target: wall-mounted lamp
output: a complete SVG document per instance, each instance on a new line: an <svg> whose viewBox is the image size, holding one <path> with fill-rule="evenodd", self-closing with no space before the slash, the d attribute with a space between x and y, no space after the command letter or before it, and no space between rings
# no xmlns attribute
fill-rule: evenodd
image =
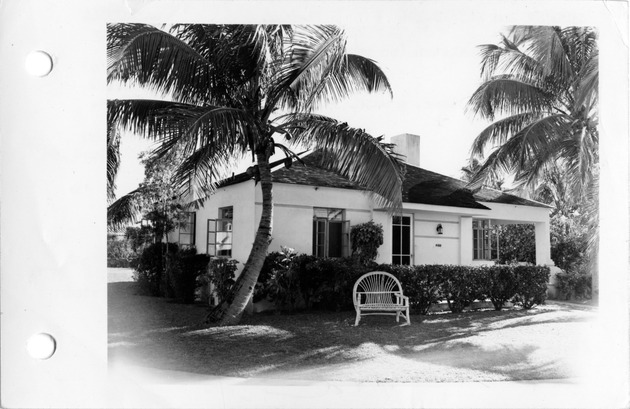
<svg viewBox="0 0 630 409"><path fill-rule="evenodd" d="M443 234L443 228L441 224L438 224L436 228L437 235L438 234Z"/></svg>

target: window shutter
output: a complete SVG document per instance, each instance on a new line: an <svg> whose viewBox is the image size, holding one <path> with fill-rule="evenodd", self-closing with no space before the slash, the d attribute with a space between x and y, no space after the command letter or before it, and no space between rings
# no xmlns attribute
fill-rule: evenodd
<svg viewBox="0 0 630 409"><path fill-rule="evenodd" d="M216 255L216 242L217 220L215 219L207 219L207 254L212 257Z"/></svg>

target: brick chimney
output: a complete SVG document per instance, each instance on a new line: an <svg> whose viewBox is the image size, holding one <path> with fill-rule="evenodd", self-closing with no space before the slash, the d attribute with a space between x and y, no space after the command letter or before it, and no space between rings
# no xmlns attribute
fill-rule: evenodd
<svg viewBox="0 0 630 409"><path fill-rule="evenodd" d="M391 137L390 142L396 145L394 149L395 152L403 156L403 160L408 164L416 167L420 167L420 136L412 134L405 133Z"/></svg>

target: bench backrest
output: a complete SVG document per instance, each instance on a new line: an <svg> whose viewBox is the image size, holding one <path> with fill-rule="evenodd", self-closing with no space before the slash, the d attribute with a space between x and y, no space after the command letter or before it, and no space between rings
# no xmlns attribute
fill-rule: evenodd
<svg viewBox="0 0 630 409"><path fill-rule="evenodd" d="M390 273L379 271L375 271L364 274L356 281L353 290L353 301L355 305L359 302L362 304L387 304L393 301L393 294L402 294L402 287L398 279Z"/></svg>

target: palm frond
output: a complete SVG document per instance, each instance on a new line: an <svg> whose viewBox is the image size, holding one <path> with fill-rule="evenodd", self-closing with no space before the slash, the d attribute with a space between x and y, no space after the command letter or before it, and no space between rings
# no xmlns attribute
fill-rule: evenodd
<svg viewBox="0 0 630 409"><path fill-rule="evenodd" d="M202 107L194 105L155 100L109 100L108 105L108 119L124 128L150 139L158 140L165 146L173 147L174 143L185 140L190 144L191 148L196 148L197 144L209 141L231 144L236 144L244 149L248 146L248 142L242 138L252 126L252 120L248 113L240 109L227 107L207 106Z"/></svg>
<svg viewBox="0 0 630 409"><path fill-rule="evenodd" d="M107 29L108 83L119 82L146 87L160 93L171 95L180 102L197 103L221 100L227 91L225 86L221 87L223 72L219 72L218 67L214 66L198 51L180 39L166 32L145 24L108 24Z"/></svg>
<svg viewBox="0 0 630 409"><path fill-rule="evenodd" d="M540 113L532 112L526 112L519 114L513 115L495 122L490 125L481 132L475 139L471 147L471 156L483 157L485 151L492 145L496 146L505 143L508 139L522 130L525 126L542 117Z"/></svg>
<svg viewBox="0 0 630 409"><path fill-rule="evenodd" d="M217 143L205 143L196 150L190 153L187 153L184 159L174 174L173 182L177 187L182 197L189 197L191 202L206 197L215 191L218 183L228 176L228 172L234 165L238 158L243 156L238 154L233 146Z"/></svg>
<svg viewBox="0 0 630 409"><path fill-rule="evenodd" d="M563 140L560 149L562 155L565 161L571 190L574 197L582 197L585 193L592 181L593 173L598 167L599 163L598 152L597 148L598 144L597 138L584 126L573 130L572 134Z"/></svg>
<svg viewBox="0 0 630 409"><path fill-rule="evenodd" d="M503 147L499 147L491 153L479 167L469 180L467 186L471 189L477 189L493 180L499 180L507 174L511 174L514 170L513 165L513 159Z"/></svg>
<svg viewBox="0 0 630 409"><path fill-rule="evenodd" d="M376 138L370 135L363 130L350 127L346 124L325 116L310 114L295 115L284 126L289 129L294 137L290 143L302 145L322 151L322 166L334 171L365 188L379 204L392 210L400 209L402 204L402 188L403 172L400 159L393 151L393 145L384 143L380 137Z"/></svg>
<svg viewBox="0 0 630 409"><path fill-rule="evenodd" d="M564 39L561 31L559 27L551 26L516 26L512 28L510 35L519 46L523 47L530 56L540 62L546 76L553 75L558 79L568 79L573 78L574 74L570 59L565 48Z"/></svg>
<svg viewBox="0 0 630 409"><path fill-rule="evenodd" d="M331 64L321 70L321 73L314 73L313 87L308 93L303 109L307 111L314 110L320 107L323 103L338 102L354 92L387 92L393 96L390 84L386 76L377 64L373 61L367 58L353 54L349 54L344 56L340 64Z"/></svg>
<svg viewBox="0 0 630 409"><path fill-rule="evenodd" d="M503 173L515 173L515 185L533 185L547 165L557 157L561 142L571 131L571 122L567 116L559 114L539 118L530 122L518 132L506 140L496 149L491 153L481 167L471 184L477 186L484 182L492 177L497 177Z"/></svg>
<svg viewBox="0 0 630 409"><path fill-rule="evenodd" d="M537 181L541 179L545 169L554 164L559 154L562 141L571 133L571 119L565 114L556 114L537 119L524 128L504 145L506 152L512 152L513 167L517 170L514 181L516 185L534 186Z"/></svg>
<svg viewBox="0 0 630 409"><path fill-rule="evenodd" d="M176 127L173 120L165 114L168 110L179 109L183 110L188 109L198 109L198 105L193 105L175 102L159 100L131 99L126 100L108 100L107 104L108 114L108 123L115 124L122 128L150 139L158 139L163 135L170 135Z"/></svg>
<svg viewBox="0 0 630 409"><path fill-rule="evenodd" d="M143 193L143 188L141 187L123 196L108 206L107 213L107 221L108 229L117 230L129 224L138 222L142 211L140 198Z"/></svg>
<svg viewBox="0 0 630 409"><path fill-rule="evenodd" d="M582 106L588 116L593 110L598 104L599 67L598 53L594 53L583 65L574 83L575 93L574 112L578 112Z"/></svg>
<svg viewBox="0 0 630 409"><path fill-rule="evenodd" d="M475 115L479 115L488 119L493 120L497 114L516 115L532 111L547 112L551 111L553 104L549 94L534 85L523 82L509 76L499 76L483 83L474 93L468 103L467 109L471 109Z"/></svg>
<svg viewBox="0 0 630 409"><path fill-rule="evenodd" d="M360 91L375 92L381 91L391 93L391 88L386 76L374 61L364 57L346 53L346 43L345 32L334 26L305 26L296 28L292 36L293 43L281 69L279 69L271 87L271 101L284 108L308 112L318 107L325 102L337 102L354 92Z"/></svg>
<svg viewBox="0 0 630 409"><path fill-rule="evenodd" d="M544 86L544 71L539 61L536 60L519 49L518 46L505 37L503 37L502 46L490 44L480 46L480 54L482 58L481 65L481 76L484 82L500 75L508 75L513 78L539 87Z"/></svg>
<svg viewBox="0 0 630 409"><path fill-rule="evenodd" d="M115 199L116 179L120 164L120 135L116 128L112 123L108 123L107 132L107 198L109 203Z"/></svg>

